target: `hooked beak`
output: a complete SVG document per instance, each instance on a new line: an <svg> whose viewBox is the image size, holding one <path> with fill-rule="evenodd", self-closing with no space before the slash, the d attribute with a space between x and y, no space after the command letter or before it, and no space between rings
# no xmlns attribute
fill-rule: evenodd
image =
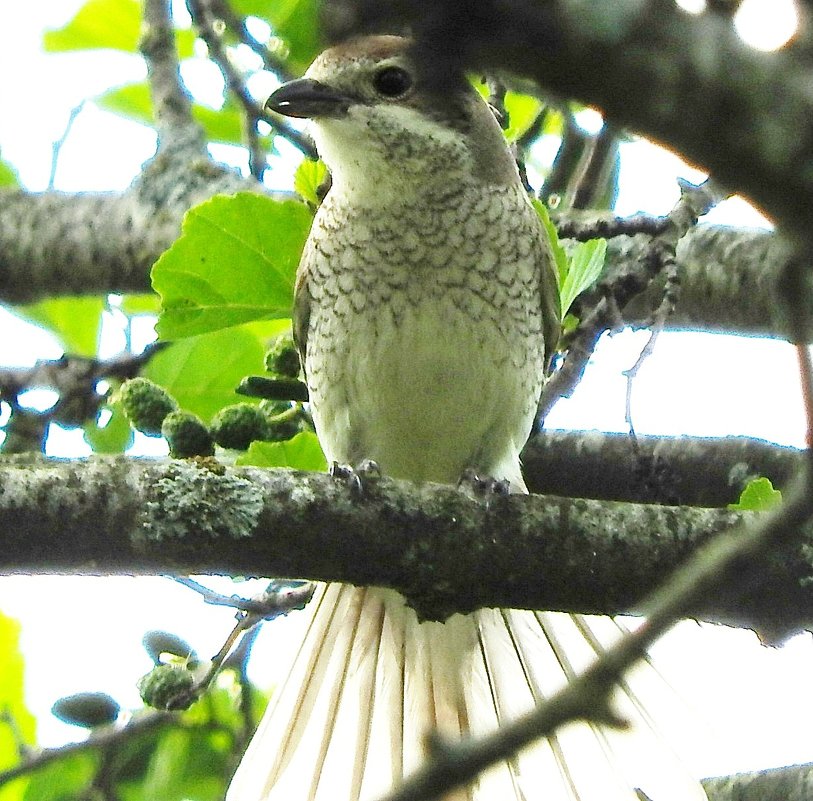
<svg viewBox="0 0 813 801"><path fill-rule="evenodd" d="M265 106L273 111L290 117L303 118L336 117L342 116L347 110L351 102L349 98L332 88L313 79L303 78L286 83L278 88L267 100Z"/></svg>

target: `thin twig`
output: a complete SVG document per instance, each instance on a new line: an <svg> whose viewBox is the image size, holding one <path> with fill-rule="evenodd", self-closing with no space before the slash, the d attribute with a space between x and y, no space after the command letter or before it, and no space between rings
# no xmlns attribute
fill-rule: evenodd
<svg viewBox="0 0 813 801"><path fill-rule="evenodd" d="M185 709L206 691L220 672L241 636L263 622L285 614L295 609L302 609L310 600L316 587L312 582L276 580L271 582L261 596L250 601L246 599L238 599L217 593L191 579L175 578L178 582L201 594L208 603L219 605L236 606L241 603L237 616L237 622L216 654L211 658L209 667L203 676L190 687L180 692L167 706L171 709ZM253 606L252 611L244 611L244 606Z"/></svg>
<svg viewBox="0 0 813 801"><path fill-rule="evenodd" d="M573 336L562 364L544 388L538 411L539 426L559 399L570 396L582 378L588 362L601 336L605 331L622 326L620 310L635 296L647 288L655 277L672 268L677 243L696 222L726 195L708 179L702 184L697 186L681 181L681 197L667 217L668 223L660 234L654 238L639 262L639 269L634 273L630 272L617 277L612 284L599 284L603 296L580 324Z"/></svg>
<svg viewBox="0 0 813 801"><path fill-rule="evenodd" d="M644 347L639 354L634 364L628 369L621 373L626 379L625 410L625 421L628 426L630 436L635 440L636 434L633 421L631 405L633 382L643 364L649 356L653 353L656 341L660 333L663 329L663 321L659 321L661 322L653 328Z"/></svg>
<svg viewBox="0 0 813 801"><path fill-rule="evenodd" d="M56 761L62 760L79 753L110 748L162 725L171 723L181 725L179 718L173 713L158 711L146 711L133 717L125 725L107 727L94 732L84 741L71 743L55 748L43 749L19 764L0 772L0 787L14 779L34 772Z"/></svg>
<svg viewBox="0 0 813 801"><path fill-rule="evenodd" d="M97 392L97 383L103 379L125 380L136 376L155 354L166 347L168 343L154 342L138 354L123 353L106 360L73 356L64 356L57 360L43 360L28 368L0 368L0 398L9 403L12 409L12 417L6 427L8 437L3 444L3 453L17 452L20 448L42 450L49 423L55 422L76 426L94 418L108 394ZM17 397L32 387L51 388L60 396L55 404L42 413L21 407Z"/></svg>
<svg viewBox="0 0 813 801"><path fill-rule="evenodd" d="M581 159L587 144L587 137L577 124L571 111L566 108L563 112L565 123L564 131L560 145L549 172L539 192L539 197L542 202L554 206L553 199L560 201L565 197L568 187ZM559 201L555 205L560 205Z"/></svg>
<svg viewBox="0 0 813 801"><path fill-rule="evenodd" d="M242 43L248 47L261 58L266 69L276 74L282 81L286 82L295 78L284 59L278 56L254 37L247 28L244 18L235 13L230 4L224 0L209 0L212 13L226 24Z"/></svg>
<svg viewBox="0 0 813 801"><path fill-rule="evenodd" d="M633 422L631 404L633 382L644 362L654 352L655 344L659 335L663 331L666 322L674 310L676 304L679 285L677 278L677 265L674 255L664 269L667 274L666 286L660 306L653 316L651 324L651 333L644 347L632 367L622 372L626 379L625 418L629 428L629 435L636 441L636 435Z"/></svg>
<svg viewBox="0 0 813 801"><path fill-rule="evenodd" d="M225 606L268 620L303 606L309 599L313 592L313 586L310 582L277 580L270 582L262 593L252 598L247 598L219 593L188 577L180 576L172 576L174 581L200 594L208 605Z"/></svg>
<svg viewBox="0 0 813 801"><path fill-rule="evenodd" d="M234 95L242 107L246 116L245 130L249 139L250 159L255 165L253 169L262 171L259 165L265 161L264 155L259 150L259 143L255 136L257 121L262 120L294 145L305 155L313 159L317 158L315 149L308 139L299 131L283 121L280 117L269 112L252 97L248 91L243 77L234 66L229 58L220 36L216 31L213 23L217 16L213 10L209 0L188 0L188 7L212 58L219 68L229 89Z"/></svg>
<svg viewBox="0 0 813 801"><path fill-rule="evenodd" d="M637 214L626 218L606 217L586 221L576 218L565 220L553 216L560 239L573 239L579 241L586 241L596 238L611 238L624 235L631 236L638 234L645 234L651 236L658 236L668 229L671 223L668 216L658 217L641 214Z"/></svg>
<svg viewBox="0 0 813 801"><path fill-rule="evenodd" d="M808 346L804 344L798 344L796 348L802 382L804 407L808 424L806 432L806 447L813 450L813 364L811 360L810 350Z"/></svg>
<svg viewBox="0 0 813 801"><path fill-rule="evenodd" d="M666 582L640 605L648 618L638 629L627 634L583 673L550 698L528 713L488 735L454 744L440 743L423 766L386 797L384 801L427 801L465 784L491 765L509 758L519 750L540 737L549 735L565 723L579 719L610 725L624 725L610 706L610 693L625 671L644 656L649 647L693 606L719 594L722 588L735 588L745 594L751 582L758 580L765 555L773 548L790 543L799 536L799 528L813 516L813 452L812 448L795 486L780 509L747 525L739 525L721 534L700 550ZM813 369L808 348L799 347L800 372L809 432L813 430ZM791 300L797 310L802 302L800 296Z"/></svg>
<svg viewBox="0 0 813 801"><path fill-rule="evenodd" d="M695 604L717 593L724 584L739 584L743 565L750 565L761 559L769 548L793 537L813 512L813 496L808 469L803 479L779 511L748 526L737 527L721 535L700 551L668 581L642 604L648 619L633 632L626 635L589 668L541 705L491 734L436 748L427 762L384 799L388 801L429 801L467 783L489 766L506 759L538 738L549 735L565 723L579 719L610 725L624 725L610 707L610 694L621 675L645 654L647 649Z"/></svg>
<svg viewBox="0 0 813 801"><path fill-rule="evenodd" d="M65 127L61 136L52 144L52 157L47 189L51 192L54 188L56 175L61 151L72 129L74 122L83 109L86 102L84 98L80 103L71 110Z"/></svg>

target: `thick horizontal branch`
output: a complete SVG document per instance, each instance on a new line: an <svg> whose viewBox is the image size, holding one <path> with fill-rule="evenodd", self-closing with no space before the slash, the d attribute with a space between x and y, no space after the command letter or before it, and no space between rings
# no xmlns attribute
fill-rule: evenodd
<svg viewBox="0 0 813 801"><path fill-rule="evenodd" d="M801 465L801 451L762 440L742 437L708 438L638 436L635 441L629 435L590 431L568 431L546 430L532 437L522 453L523 474L530 491L534 493L632 502L714 507L736 502L747 483L754 478L766 477L778 488L784 488Z"/></svg>
<svg viewBox="0 0 813 801"><path fill-rule="evenodd" d="M542 496L492 497L489 503L471 500L454 488L432 485L417 486L385 479L368 479L361 497L350 487L323 474L273 470L224 468L215 462L157 462L102 458L82 462L5 460L0 470L0 573L156 574L223 573L286 576L386 586L400 590L422 616L443 619L453 612L495 606L610 613L635 612L639 601L693 549L741 518L724 510L613 503ZM801 554L789 554L753 568L758 581L743 598L721 597L705 608L692 609L692 616L753 627L769 637L782 636L813 623L813 589L803 581L811 569Z"/></svg>
<svg viewBox="0 0 813 801"><path fill-rule="evenodd" d="M675 309L665 321L666 329L714 331L720 333L736 333L745 335L789 338L789 326L782 304L778 303L776 287L786 265L789 251L781 239L768 231L701 225L689 232L677 245L677 278L680 288ZM616 237L608 241L607 265L603 280L611 282L615 276L634 270L636 262L646 254L649 236ZM624 320L631 325L649 325L652 314L662 300L662 287L656 283L645 293L637 297L622 310ZM813 303L809 303L806 316L806 341L813 341ZM597 300L588 293L579 301L589 308Z"/></svg>
<svg viewBox="0 0 813 801"><path fill-rule="evenodd" d="M216 194L261 189L258 184L217 166L206 159L200 159L197 165L189 164L188 168L194 171L194 179L184 179L186 185L178 182L174 171L147 170L138 184L125 193L30 193L19 190L0 190L0 302L17 304L34 302L49 296L150 292L150 268L160 255L179 235L183 216L190 207Z"/></svg>
<svg viewBox="0 0 813 801"><path fill-rule="evenodd" d="M149 272L153 263L177 236L185 210L219 191L230 192L261 187L243 179L226 180L214 171L212 188L181 196L162 206L160 215L138 194L89 194L0 192L0 301L12 303L32 302L49 295L139 292L150 292ZM776 237L770 233L732 228L702 226L690 232L677 249L681 294L675 313L667 322L668 327L733 332L747 335L784 336L787 330L774 299L774 286L784 264L784 252ZM608 276L628 271L646 250L646 236L618 237L611 241L607 265ZM624 310L630 324L644 324L659 300L654 289L651 298L642 297ZM813 324L808 339L813 342Z"/></svg>

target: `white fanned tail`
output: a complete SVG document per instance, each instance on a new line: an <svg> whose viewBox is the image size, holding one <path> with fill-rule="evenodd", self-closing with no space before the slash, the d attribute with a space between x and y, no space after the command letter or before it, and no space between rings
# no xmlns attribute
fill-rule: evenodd
<svg viewBox="0 0 813 801"><path fill-rule="evenodd" d="M454 617L445 623L420 623L397 592L333 584L320 587L310 606L308 631L285 683L279 688L231 784L226 801L374 801L418 766L426 755L426 735L434 730L449 739L488 732L547 697L588 664L622 632L613 619L557 613L490 609ZM638 787L653 801L688 801L706 798L700 786L681 763L670 743L690 741L693 723L678 697L649 663L643 662L631 672L615 697L616 709L633 725L624 733L581 722L569 725L481 775L477 782L445 797L457 801L639 801Z"/></svg>

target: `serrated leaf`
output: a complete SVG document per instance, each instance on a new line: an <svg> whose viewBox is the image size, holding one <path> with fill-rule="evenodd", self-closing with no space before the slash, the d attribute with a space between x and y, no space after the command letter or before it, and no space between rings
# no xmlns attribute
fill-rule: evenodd
<svg viewBox="0 0 813 801"><path fill-rule="evenodd" d="M43 38L43 48L49 52L60 52L93 49L112 49L132 53L138 52L142 21L142 4L136 0L88 0L68 23L60 29L45 31ZM196 35L189 29L179 29L175 31L178 53L181 58L191 57Z"/></svg>
<svg viewBox="0 0 813 801"><path fill-rule="evenodd" d="M102 407L100 415L108 409L112 414L104 427L98 424L99 417L95 420L87 423L83 426L84 432L84 439L96 454L115 454L125 452L133 443L133 430L118 404Z"/></svg>
<svg viewBox="0 0 813 801"><path fill-rule="evenodd" d="M312 432L301 432L289 440L278 442L253 442L245 453L240 455L235 462L239 465L250 465L264 467L286 467L294 469L318 472L323 472L327 470L327 463L317 438Z"/></svg>
<svg viewBox="0 0 813 801"><path fill-rule="evenodd" d="M65 352L73 355L91 357L96 355L103 313L106 308L106 299L97 295L84 297L73 297L51 298L32 305L23 307L18 310L21 316L51 331L59 340Z"/></svg>
<svg viewBox="0 0 813 801"><path fill-rule="evenodd" d="M779 505L782 499L782 493L774 488L770 480L764 477L760 477L750 481L744 488L737 503L728 505L729 509L740 511L767 511Z"/></svg>
<svg viewBox="0 0 813 801"><path fill-rule="evenodd" d="M234 390L245 376L262 369L264 354L263 340L254 332L243 327L207 334L178 341L154 355L140 374L160 385L172 395L182 409L198 415L206 422L224 406L240 402L246 402L246 398L235 394Z"/></svg>
<svg viewBox="0 0 813 801"><path fill-rule="evenodd" d="M599 278L604 266L607 246L606 239L593 239L586 242L578 243L571 253L566 274L564 280L560 280L560 298L562 317L566 314L575 298L593 284Z"/></svg>
<svg viewBox="0 0 813 801"><path fill-rule="evenodd" d="M295 272L311 221L310 212L304 204L293 201L275 201L257 194L242 193L232 196L217 196L191 209L184 217L181 236L158 260L152 270L152 286L162 296L162 310L157 327L160 338L168 339L180 338L217 330L255 320L289 317L291 310Z"/></svg>
<svg viewBox="0 0 813 801"><path fill-rule="evenodd" d="M34 718L25 705L24 694L24 659L19 647L20 626L19 622L0 613L0 705L0 710L9 715L14 723L15 731L5 721L0 721L0 771L19 763L18 736L28 745L34 745L36 725ZM18 801L23 798L30 779L23 779L0 786L0 801Z"/></svg>
<svg viewBox="0 0 813 801"><path fill-rule="evenodd" d="M297 169L294 178L294 190L304 201L316 208L320 202L318 191L325 180L327 175L327 168L321 160L304 159Z"/></svg>

